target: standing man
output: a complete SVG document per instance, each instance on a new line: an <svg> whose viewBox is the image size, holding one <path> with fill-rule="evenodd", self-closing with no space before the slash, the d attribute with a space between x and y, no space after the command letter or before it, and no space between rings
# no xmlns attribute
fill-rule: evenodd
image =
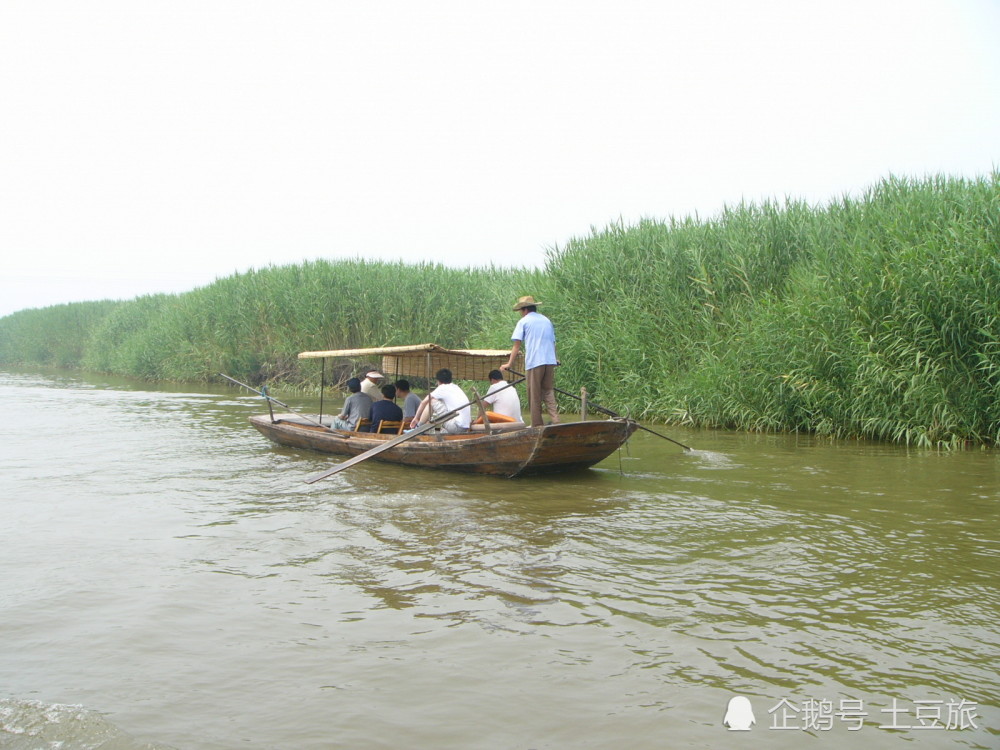
<svg viewBox="0 0 1000 750"><path fill-rule="evenodd" d="M520 312L521 316L512 334L513 347L508 362L500 366L500 370L509 370L515 361L523 344L525 357L526 379L532 427L543 426L542 405L544 400L552 425L559 422L554 387L554 372L557 365L554 325L547 317L537 312L538 303L531 295L519 298L513 309Z"/></svg>

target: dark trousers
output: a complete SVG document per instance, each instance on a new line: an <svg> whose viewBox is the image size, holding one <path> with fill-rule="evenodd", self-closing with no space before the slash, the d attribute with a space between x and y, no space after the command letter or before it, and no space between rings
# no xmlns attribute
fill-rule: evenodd
<svg viewBox="0 0 1000 750"><path fill-rule="evenodd" d="M526 384L528 395L532 427L543 425L542 404L544 400L552 425L559 423L554 387L554 381L555 365L543 365L535 368L528 369L526 373Z"/></svg>

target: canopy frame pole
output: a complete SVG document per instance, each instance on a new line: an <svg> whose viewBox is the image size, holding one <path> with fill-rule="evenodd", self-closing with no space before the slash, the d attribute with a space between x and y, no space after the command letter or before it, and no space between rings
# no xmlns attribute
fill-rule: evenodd
<svg viewBox="0 0 1000 750"><path fill-rule="evenodd" d="M322 424L322 420L324 405L324 394L326 385L325 380L325 369L326 359L324 356L321 360L321 384L318 421Z"/></svg>

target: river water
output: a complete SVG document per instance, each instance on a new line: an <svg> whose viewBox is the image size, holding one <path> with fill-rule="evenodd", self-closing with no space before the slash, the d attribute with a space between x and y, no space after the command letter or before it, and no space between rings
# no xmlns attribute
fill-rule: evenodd
<svg viewBox="0 0 1000 750"><path fill-rule="evenodd" d="M73 373L0 372L0 748L192 749L267 748L720 748L733 747L1000 748L1000 453L975 450L950 454L802 437L659 428L698 450L689 454L643 431L625 449L582 475L514 480L462 476L368 462L312 486L302 482L334 459L271 445L246 423L263 402L224 388L168 388ZM729 701L746 697L755 722L749 732L724 727ZM734 705L730 725L750 722ZM309 400L286 396L293 406L315 409Z"/></svg>

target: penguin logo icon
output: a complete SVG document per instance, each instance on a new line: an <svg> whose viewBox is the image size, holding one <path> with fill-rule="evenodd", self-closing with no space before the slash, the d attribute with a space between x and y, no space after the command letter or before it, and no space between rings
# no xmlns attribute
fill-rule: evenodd
<svg viewBox="0 0 1000 750"><path fill-rule="evenodd" d="M756 721L751 704L748 698L741 696L733 696L729 701L723 723L728 727L729 731L749 731L751 727Z"/></svg>

